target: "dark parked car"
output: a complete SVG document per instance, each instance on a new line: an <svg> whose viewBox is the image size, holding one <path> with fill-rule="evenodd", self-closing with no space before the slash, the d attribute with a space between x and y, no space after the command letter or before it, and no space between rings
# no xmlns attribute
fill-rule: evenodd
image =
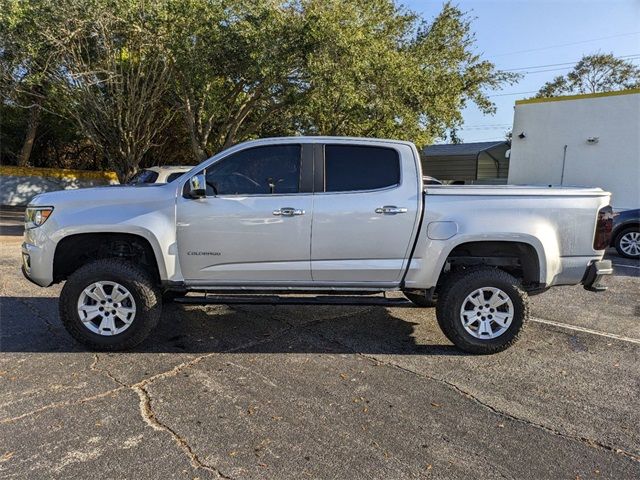
<svg viewBox="0 0 640 480"><path fill-rule="evenodd" d="M181 176L183 174L193 168L193 166L155 166L141 170L129 181L129 184L137 185L142 184L165 183L170 183Z"/></svg>
<svg viewBox="0 0 640 480"><path fill-rule="evenodd" d="M611 246L615 247L619 255L627 258L640 259L640 209L634 209L618 212L614 218Z"/></svg>

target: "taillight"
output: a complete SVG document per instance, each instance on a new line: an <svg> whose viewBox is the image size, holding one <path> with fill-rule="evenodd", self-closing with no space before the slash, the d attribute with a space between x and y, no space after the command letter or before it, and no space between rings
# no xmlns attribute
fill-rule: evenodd
<svg viewBox="0 0 640 480"><path fill-rule="evenodd" d="M593 247L596 250L604 250L610 246L611 237L613 225L613 211L611 206L606 206L599 210L596 225Z"/></svg>

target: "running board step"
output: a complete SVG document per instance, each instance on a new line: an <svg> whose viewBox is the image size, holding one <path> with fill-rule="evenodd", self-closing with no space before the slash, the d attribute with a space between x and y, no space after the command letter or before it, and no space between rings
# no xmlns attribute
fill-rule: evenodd
<svg viewBox="0 0 640 480"><path fill-rule="evenodd" d="M173 302L184 304L200 305L211 304L238 304L261 305L348 305L371 306L400 307L405 307L412 306L411 302L403 298L390 298L366 296L326 296L304 297L289 297L274 295L208 295L204 296L188 296L176 298Z"/></svg>

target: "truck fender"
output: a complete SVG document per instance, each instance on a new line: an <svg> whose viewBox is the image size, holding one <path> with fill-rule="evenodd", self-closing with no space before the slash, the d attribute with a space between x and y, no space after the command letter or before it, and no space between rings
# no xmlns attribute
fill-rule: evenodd
<svg viewBox="0 0 640 480"><path fill-rule="evenodd" d="M56 231L52 238L57 248L57 246L61 240L72 235L78 235L91 233L98 234L102 233L107 234L112 233L134 235L141 237L148 241L153 251L161 280L167 278L167 271L165 259L158 239L153 232L143 227L128 224L118 225L97 225L84 225L80 227L69 226Z"/></svg>

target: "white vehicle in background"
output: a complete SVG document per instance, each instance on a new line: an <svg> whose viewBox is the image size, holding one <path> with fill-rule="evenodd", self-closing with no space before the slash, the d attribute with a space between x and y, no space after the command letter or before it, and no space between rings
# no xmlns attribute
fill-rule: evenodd
<svg viewBox="0 0 640 480"><path fill-rule="evenodd" d="M24 242L22 246L23 272L29 280L43 287L65 281L59 301L60 319L73 337L94 349L117 350L131 348L145 339L158 323L163 297L183 294L182 303L209 303L207 293L305 293L350 295L400 291L417 306L436 305L436 317L445 335L457 346L471 353L495 353L513 345L528 317L528 297L553 286L581 284L590 291L604 290L601 279L612 272L611 261L601 259L610 242L612 222L610 194L598 188L573 188L424 185L417 148L409 142L360 138L322 137L291 137L258 140L236 145L208 159L178 180L152 188L116 187L46 193L35 197L27 208ZM183 295L188 292L204 293L199 297Z"/></svg>
<svg viewBox="0 0 640 480"><path fill-rule="evenodd" d="M186 172L193 168L193 166L154 166L138 171L128 183L129 185L156 183L170 183L172 182Z"/></svg>

